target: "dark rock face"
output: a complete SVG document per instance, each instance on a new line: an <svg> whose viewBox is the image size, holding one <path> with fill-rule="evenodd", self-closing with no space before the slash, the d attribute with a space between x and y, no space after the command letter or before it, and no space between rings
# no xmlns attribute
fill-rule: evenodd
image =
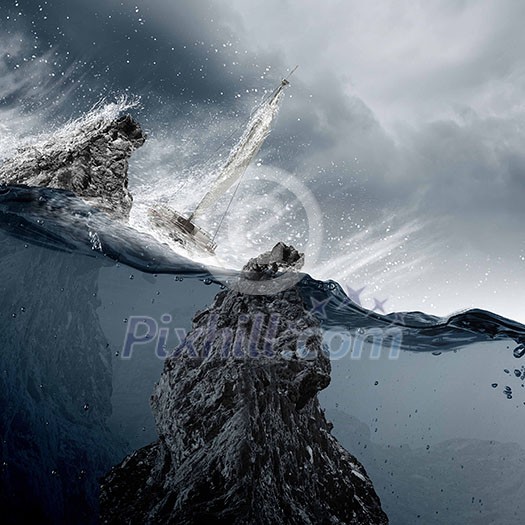
<svg viewBox="0 0 525 525"><path fill-rule="evenodd" d="M212 307L194 317L193 329L184 342L167 361L151 400L159 437L158 441L132 454L104 478L101 493L101 518L104 523L253 524L386 524L388 520L365 470L353 456L343 449L331 434L331 425L325 418L316 394L330 382L330 362L323 350L318 320L305 309L296 287L275 294L249 296L233 291L225 291L218 294Z"/></svg>
<svg viewBox="0 0 525 525"><path fill-rule="evenodd" d="M99 321L98 278L101 266L99 259L47 250L7 238L2 234L0 240L2 247L0 258L0 425L0 504L3 524L37 523L48 524L96 523L98 504L98 478L125 454L124 444L110 432L107 423L111 413L112 377L111 353Z"/></svg>
<svg viewBox="0 0 525 525"><path fill-rule="evenodd" d="M248 278L253 280L266 279L271 278L280 271L295 270L301 269L304 263L304 254L299 253L296 249L281 242L278 242L271 251L262 254L255 258L251 259L243 268L243 274Z"/></svg>
<svg viewBox="0 0 525 525"><path fill-rule="evenodd" d="M22 149L11 159L0 165L0 184L21 184L29 186L42 186L70 190L90 204L121 220L127 220L132 206L132 197L128 189L128 159L133 151L144 143L145 136L138 123L128 114L108 123L100 119L89 122L80 130L76 130L73 137L51 137L49 142L39 146L30 146Z"/></svg>

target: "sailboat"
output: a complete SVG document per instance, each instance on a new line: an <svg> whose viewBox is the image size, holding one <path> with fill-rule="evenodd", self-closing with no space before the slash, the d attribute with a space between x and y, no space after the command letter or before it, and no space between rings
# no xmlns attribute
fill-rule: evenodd
<svg viewBox="0 0 525 525"><path fill-rule="evenodd" d="M272 123L277 113L284 89L289 85L289 78L297 68L297 65L271 94L258 106L251 117L243 134L232 150L211 187L198 204L190 215L186 217L180 213L166 206L158 206L148 211L148 217L151 225L175 242L179 243L191 251L198 250L213 255L217 246L214 240L217 232L212 236L197 224L203 213L208 209L236 182L241 178L252 160L257 154L264 141L270 132Z"/></svg>

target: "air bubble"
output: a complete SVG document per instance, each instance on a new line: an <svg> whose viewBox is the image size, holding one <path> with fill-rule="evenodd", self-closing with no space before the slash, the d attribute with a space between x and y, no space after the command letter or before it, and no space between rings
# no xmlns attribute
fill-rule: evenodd
<svg viewBox="0 0 525 525"><path fill-rule="evenodd" d="M513 350L513 354L515 358L522 358L525 354L525 346L524 344L520 344Z"/></svg>

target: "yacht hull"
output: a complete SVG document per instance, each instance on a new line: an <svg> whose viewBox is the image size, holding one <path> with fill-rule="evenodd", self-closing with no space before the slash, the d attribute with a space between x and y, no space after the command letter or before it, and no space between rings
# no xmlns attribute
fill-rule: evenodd
<svg viewBox="0 0 525 525"><path fill-rule="evenodd" d="M200 250L212 255L215 254L216 245L209 234L190 220L184 217L179 213L167 207L157 207L149 210L148 213L150 224L171 240L182 245L186 249L190 251Z"/></svg>

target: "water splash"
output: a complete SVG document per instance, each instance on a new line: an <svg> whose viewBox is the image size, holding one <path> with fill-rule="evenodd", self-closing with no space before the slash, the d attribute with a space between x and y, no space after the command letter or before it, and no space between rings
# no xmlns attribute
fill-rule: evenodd
<svg viewBox="0 0 525 525"><path fill-rule="evenodd" d="M82 144L86 143L97 133L107 126L123 113L140 105L139 99L131 99L125 96L121 96L111 103L104 99L99 100L88 112L77 118L69 121L50 133L49 131L28 137L23 145L19 147L10 161L15 170L17 165L21 165L30 161L37 156L46 154L51 155L62 152L66 152L80 149Z"/></svg>

